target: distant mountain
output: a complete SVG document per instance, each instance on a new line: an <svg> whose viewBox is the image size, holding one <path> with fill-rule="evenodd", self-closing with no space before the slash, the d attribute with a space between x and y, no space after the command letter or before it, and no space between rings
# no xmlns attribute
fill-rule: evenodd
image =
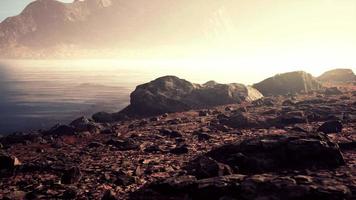
<svg viewBox="0 0 356 200"><path fill-rule="evenodd" d="M46 57L51 55L68 56L73 56L78 49L83 53L97 50L109 52L113 49L129 49L152 48L159 46L174 45L189 45L193 43L205 43L226 26L224 19L224 0L219 1L213 0L148 0L76 0L72 3L64 3L53 0L38 0L29 4L19 15L5 19L0 25L0 57Z"/></svg>
<svg viewBox="0 0 356 200"><path fill-rule="evenodd" d="M320 76L319 75L318 80L323 81L340 82L349 82L356 81L356 76L352 70L350 69L333 69L335 70L331 70L324 73Z"/></svg>
<svg viewBox="0 0 356 200"><path fill-rule="evenodd" d="M307 92L314 90L318 90L322 88L322 86L311 74L301 71L296 71L294 72L290 72L282 74L278 74L272 77L266 79L252 86L258 89L264 96L275 95L282 95L290 93Z"/></svg>

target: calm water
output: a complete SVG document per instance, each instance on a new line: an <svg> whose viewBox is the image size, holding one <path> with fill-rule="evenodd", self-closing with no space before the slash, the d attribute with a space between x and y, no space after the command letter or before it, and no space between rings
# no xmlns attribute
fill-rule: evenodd
<svg viewBox="0 0 356 200"><path fill-rule="evenodd" d="M128 105L130 92L139 84L150 80L154 75L148 70L142 70L136 71L128 67L121 67L108 62L87 62L83 63L78 61L0 61L0 134L6 134L14 131L35 130L42 128L47 128L58 122L63 123L67 123L77 117L84 115L90 115L99 111L105 111L112 112L117 111ZM94 66L99 64L103 66Z"/></svg>

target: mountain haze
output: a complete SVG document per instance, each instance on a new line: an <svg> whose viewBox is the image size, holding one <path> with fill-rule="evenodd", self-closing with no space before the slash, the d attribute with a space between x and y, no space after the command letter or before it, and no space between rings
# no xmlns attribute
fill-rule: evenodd
<svg viewBox="0 0 356 200"><path fill-rule="evenodd" d="M193 2L186 0L177 1L173 0L85 0L81 1L77 0L72 3L64 3L54 0L38 0L29 4L19 15L5 19L0 25L0 37L1 57L35 57L62 56L64 52L74 55L78 49L82 55L87 51L104 51L118 49L127 49L148 48L168 45L179 46L191 45L192 41L196 44L202 43L206 44L218 32L225 29L227 24L220 15L224 15L224 1L204 0L197 0Z"/></svg>

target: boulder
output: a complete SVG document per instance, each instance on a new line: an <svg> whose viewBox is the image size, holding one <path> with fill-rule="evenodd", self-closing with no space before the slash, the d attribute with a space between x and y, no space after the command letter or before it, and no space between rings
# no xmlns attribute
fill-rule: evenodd
<svg viewBox="0 0 356 200"><path fill-rule="evenodd" d="M116 177L116 179L114 183L119 186L128 186L134 184L136 180L135 179L134 177L129 175L122 171L119 171L115 173Z"/></svg>
<svg viewBox="0 0 356 200"><path fill-rule="evenodd" d="M340 95L344 93L336 87L332 87L330 88L326 88L324 94L327 95Z"/></svg>
<svg viewBox="0 0 356 200"><path fill-rule="evenodd" d="M291 72L277 75L273 77L264 80L252 86L261 92L264 96L279 95L284 95L292 93L307 92L315 90L321 90L322 86L313 76L305 72L301 71L294 71L296 72Z"/></svg>
<svg viewBox="0 0 356 200"><path fill-rule="evenodd" d="M80 180L82 175L80 169L77 167L73 167L67 170L62 174L61 181L62 184L73 184L79 181Z"/></svg>
<svg viewBox="0 0 356 200"><path fill-rule="evenodd" d="M328 121L322 124L317 130L318 132L322 132L326 134L333 133L340 133L342 130L343 126L341 122L337 120L330 120L332 121Z"/></svg>
<svg viewBox="0 0 356 200"><path fill-rule="evenodd" d="M130 199L151 200L174 200L187 199L198 200L202 199L219 200L229 199L230 200L240 199L247 200L278 200L287 199L300 200L309 199L332 200L341 200L352 199L351 189L342 183L331 178L326 178L322 181L334 183L331 185L325 185L313 177L307 176L283 176L266 174L246 176L244 175L235 174L233 175L221 176L210 178L197 180L194 176L186 176L174 177L152 183L131 194Z"/></svg>
<svg viewBox="0 0 356 200"><path fill-rule="evenodd" d="M68 136L75 135L76 133L75 129L71 126L59 124L56 125L46 132L47 135L51 135Z"/></svg>
<svg viewBox="0 0 356 200"><path fill-rule="evenodd" d="M87 132L85 131L92 132L97 132L99 128L98 127L92 120L85 117L81 117L71 122L70 125L71 126L76 130L74 131L81 132Z"/></svg>
<svg viewBox="0 0 356 200"><path fill-rule="evenodd" d="M17 166L21 165L21 163L18 159L17 157L4 153L1 153L0 156L0 172L4 170L5 171L10 171L14 169Z"/></svg>
<svg viewBox="0 0 356 200"><path fill-rule="evenodd" d="M337 144L333 143L327 136L321 134L315 133L292 132L282 135L268 135L245 140L238 143L225 145L208 152L206 155L217 161L228 165L237 172L246 173L278 171L282 169L298 169L331 168L335 168L344 164L345 162Z"/></svg>
<svg viewBox="0 0 356 200"><path fill-rule="evenodd" d="M203 156L202 156L191 162L187 167L188 173L192 175L193 175L199 179L207 178L211 177L227 175L233 174L231 169L228 165L220 163L209 157Z"/></svg>
<svg viewBox="0 0 356 200"><path fill-rule="evenodd" d="M158 115L166 113L179 112L194 109L202 109L220 105L238 103L245 101L253 101L262 97L262 94L255 89L251 87L240 84L232 83L234 84L221 84L211 81L204 84L195 84L174 76L165 76L145 84L139 85L131 95L130 105L120 112L122 114L134 117L149 116Z"/></svg>
<svg viewBox="0 0 356 200"><path fill-rule="evenodd" d="M356 76L352 70L350 69L333 69L335 70L331 70L324 73L320 76L318 78L319 81L332 82L351 82L356 80Z"/></svg>
<svg viewBox="0 0 356 200"><path fill-rule="evenodd" d="M114 146L117 150L122 151L136 150L139 149L140 146L132 139L130 138L121 140L111 139L105 143L108 145Z"/></svg>
<svg viewBox="0 0 356 200"><path fill-rule="evenodd" d="M219 120L221 124L223 124L233 128L255 128L264 127L265 125L265 121L264 121L258 117L250 114L241 112L236 112L238 113L235 113L231 116L230 117L222 118Z"/></svg>

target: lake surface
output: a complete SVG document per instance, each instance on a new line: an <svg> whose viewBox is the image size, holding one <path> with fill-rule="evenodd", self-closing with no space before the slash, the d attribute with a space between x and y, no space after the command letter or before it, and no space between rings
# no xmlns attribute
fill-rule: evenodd
<svg viewBox="0 0 356 200"><path fill-rule="evenodd" d="M132 68L113 66L109 63L87 62L85 63L77 61L0 61L0 133L5 134L16 131L34 130L48 128L57 123L67 123L78 117L85 115L89 116L94 113L100 111L114 112L118 111L129 104L129 94L134 90L135 86L151 79L153 74L146 70L136 71ZM93 66L97 64L103 64L103 66Z"/></svg>

